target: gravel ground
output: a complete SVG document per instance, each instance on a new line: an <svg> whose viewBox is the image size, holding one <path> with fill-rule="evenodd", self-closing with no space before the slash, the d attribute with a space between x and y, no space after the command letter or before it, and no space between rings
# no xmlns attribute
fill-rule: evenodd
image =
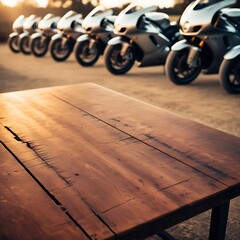
<svg viewBox="0 0 240 240"><path fill-rule="evenodd" d="M105 69L102 57L95 66L90 68L84 68L77 64L73 55L65 62L61 63L57 63L52 60L49 54L43 58L39 59L29 56L25 56L21 54L14 54L7 48L6 44L0 44L0 92L5 92L61 85L72 84L87 82L93 82L157 106L191 119L240 137L240 115L234 113L240 106L240 96L234 96L226 94L220 87L217 75L206 76L201 74L191 85L185 86L174 86L166 77L162 66L143 68L134 67L129 73L123 76L113 76ZM208 238L208 233L210 217L210 210L178 225L168 230L175 237L180 240L204 240ZM240 198L236 198L231 202L226 240L240 240ZM161 238L154 236L147 240L156 240Z"/></svg>

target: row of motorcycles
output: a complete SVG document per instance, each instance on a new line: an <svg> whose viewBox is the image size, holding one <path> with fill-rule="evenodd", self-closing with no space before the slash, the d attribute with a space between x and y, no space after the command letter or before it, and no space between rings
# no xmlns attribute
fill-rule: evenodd
<svg viewBox="0 0 240 240"><path fill-rule="evenodd" d="M21 16L17 18L13 24L13 33L10 34L8 42L10 49L14 52L21 52L25 54L33 54L37 57L43 57L49 51L53 59L60 62L66 60L73 51L76 59L81 66L93 66L102 54L104 56L106 67L112 74L119 75L127 73L137 61L139 67L159 65L165 65L166 74L172 82L178 85L188 84L195 80L200 73L211 74L219 73L222 86L229 93L240 93L240 17L239 0L195 0L186 8L178 22L171 22L167 14L157 11L157 6L142 4L137 1L133 2L120 12L118 16L113 15L113 10L99 6L95 8L83 19L82 15L73 11L69 11L61 18L48 13L43 19L34 15L27 17Z"/></svg>

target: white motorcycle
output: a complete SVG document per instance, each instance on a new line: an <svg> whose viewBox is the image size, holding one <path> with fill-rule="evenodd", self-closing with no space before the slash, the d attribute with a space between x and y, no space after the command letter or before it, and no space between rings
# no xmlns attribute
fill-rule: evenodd
<svg viewBox="0 0 240 240"><path fill-rule="evenodd" d="M69 11L61 18L57 25L58 33L54 35L51 39L50 46L50 51L52 58L56 61L60 62L66 60L70 55L74 48L75 43L77 38L81 35L83 31L82 28L82 14L80 14L74 11Z"/></svg>
<svg viewBox="0 0 240 240"><path fill-rule="evenodd" d="M60 18L61 17L49 13L39 22L38 27L38 32L31 35L31 41L30 39L31 45L31 52L37 57L42 57L47 53L49 44L52 36L57 33L57 23L59 22Z"/></svg>
<svg viewBox="0 0 240 240"><path fill-rule="evenodd" d="M140 67L159 65L163 65L173 43L179 40L179 26L175 23L171 23L167 14L160 12L154 12L159 7L150 5L151 3L138 4L140 3L136 1L126 7L118 16L114 25L114 33L119 36L110 40L105 51L105 63L108 70L113 74L119 75L128 72L132 67L135 61L137 61Z"/></svg>
<svg viewBox="0 0 240 240"><path fill-rule="evenodd" d="M220 80L223 87L226 91L227 92L233 94L239 94L240 92L240 45L238 45L234 47L226 54L225 55L220 67ZM223 11L224 17L228 19L235 27L231 29L233 30L231 31L235 31L235 34L240 35L240 10L239 8L236 8L232 9L227 9Z"/></svg>
<svg viewBox="0 0 240 240"><path fill-rule="evenodd" d="M20 52L18 43L20 34L23 33L23 25L26 19L24 16L25 15L20 15L14 22L12 26L13 31L9 36L8 41L8 45L11 50L15 53L19 53Z"/></svg>
<svg viewBox="0 0 240 240"><path fill-rule="evenodd" d="M114 35L113 30L114 26L114 22L117 16L113 16L113 9L107 9L101 6L95 8L87 15L82 24L83 29L86 34L80 36L77 40L74 50L76 59L79 64L83 66L91 66L95 64L99 58L99 56L103 54L106 47L107 43Z"/></svg>
<svg viewBox="0 0 240 240"><path fill-rule="evenodd" d="M172 46L172 50L168 56L166 63L166 74L173 83L180 85L188 84L197 78L201 71L206 74L217 74L219 71L219 67L226 52L233 47L240 43L240 36L238 33L237 26L233 23L231 15L227 16L229 12L225 12L223 9L233 7L238 2L235 0L198 0L191 3L185 10L180 19L180 33L185 39L178 42Z"/></svg>
<svg viewBox="0 0 240 240"><path fill-rule="evenodd" d="M42 18L35 15L32 15L27 18L26 19L23 25L23 28L24 32L20 34L19 39L19 43L18 41L20 51L26 55L31 54L30 41L30 36L35 33L36 33L38 29L38 25L41 19Z"/></svg>

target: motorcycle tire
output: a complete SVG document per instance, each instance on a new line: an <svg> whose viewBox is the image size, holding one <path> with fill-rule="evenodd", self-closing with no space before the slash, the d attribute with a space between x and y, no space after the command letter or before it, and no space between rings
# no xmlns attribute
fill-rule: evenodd
<svg viewBox="0 0 240 240"><path fill-rule="evenodd" d="M236 58L229 60L224 59L220 67L220 73L219 71L220 77L220 82L222 86L227 93L234 94L239 94L240 92L240 56L236 57Z"/></svg>
<svg viewBox="0 0 240 240"><path fill-rule="evenodd" d="M44 40L45 41L42 41L42 37L38 36L40 37L37 37L33 39L32 38L31 47L31 51L34 55L34 56L38 57L42 57L47 53L48 49L48 42L46 37Z"/></svg>
<svg viewBox="0 0 240 240"><path fill-rule="evenodd" d="M104 57L105 59L105 64L108 71L115 75L121 75L127 73L132 67L135 61L133 50L130 46L128 52L128 56L125 60L124 55L122 58L121 54L121 50L122 48L120 44L116 45L108 45L105 51Z"/></svg>
<svg viewBox="0 0 240 240"><path fill-rule="evenodd" d="M190 83L197 78L201 71L201 67L190 68L188 64L187 65L188 51L187 49L184 49L180 51L171 51L168 56L166 61L165 70L167 76L174 84L179 85L186 85Z"/></svg>
<svg viewBox="0 0 240 240"><path fill-rule="evenodd" d="M62 38L59 38L52 41L51 40L50 47L50 52L52 57L55 61L60 62L65 61L70 55L72 51L72 47L70 42L68 39L65 43L65 47L63 50L62 45Z"/></svg>
<svg viewBox="0 0 240 240"><path fill-rule="evenodd" d="M19 39L19 47L20 51L26 55L30 55L31 54L30 43L30 38L29 36L25 36Z"/></svg>
<svg viewBox="0 0 240 240"><path fill-rule="evenodd" d="M13 37L9 37L8 40L8 45L12 52L17 53L21 52L20 51L18 42L18 38L19 40L18 36L11 36Z"/></svg>
<svg viewBox="0 0 240 240"><path fill-rule="evenodd" d="M78 63L83 66L85 67L92 66L97 62L100 56L100 49L99 49L97 44L96 43L96 47L90 51L89 46L89 42L87 39L86 41L80 42L77 43L74 49L75 57Z"/></svg>

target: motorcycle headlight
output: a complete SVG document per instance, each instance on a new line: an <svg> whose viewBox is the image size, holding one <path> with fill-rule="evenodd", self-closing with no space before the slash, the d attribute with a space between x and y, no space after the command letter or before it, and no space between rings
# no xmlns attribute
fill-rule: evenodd
<svg viewBox="0 0 240 240"><path fill-rule="evenodd" d="M184 21L184 25L183 23L181 27L184 32L188 32L190 30L190 26L191 27L189 22L187 20L185 23Z"/></svg>

